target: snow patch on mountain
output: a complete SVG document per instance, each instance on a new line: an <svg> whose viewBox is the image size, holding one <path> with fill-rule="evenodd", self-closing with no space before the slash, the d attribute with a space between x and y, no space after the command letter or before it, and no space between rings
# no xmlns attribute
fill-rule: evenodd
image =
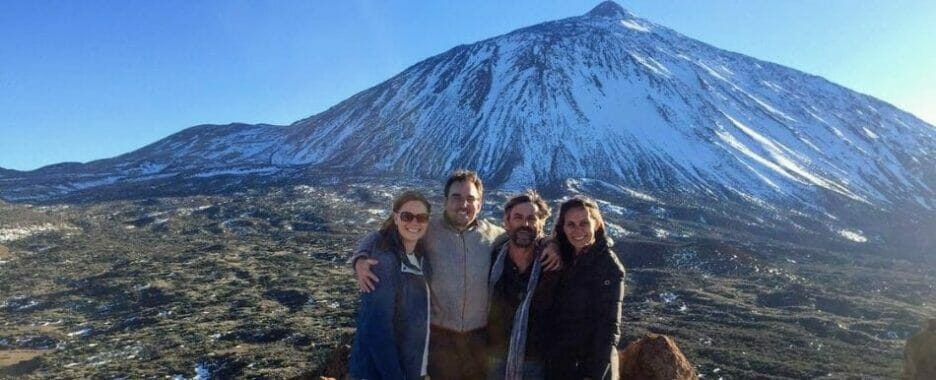
<svg viewBox="0 0 936 380"><path fill-rule="evenodd" d="M639 23L635 20L628 19L628 20L620 20L621 25L625 27L636 31L643 32L649 32L652 30L647 26L643 25Z"/></svg>
<svg viewBox="0 0 936 380"><path fill-rule="evenodd" d="M35 235L50 232L66 230L77 230L77 228L69 225L63 224L43 223L45 224L38 224L22 226L5 226L0 229L0 242L10 242L26 238Z"/></svg>
<svg viewBox="0 0 936 380"><path fill-rule="evenodd" d="M121 180L125 178L125 176L119 175L113 175L93 180L78 182L72 182L67 184L67 188L68 187L75 190L82 190L90 188L97 187L114 184Z"/></svg>
<svg viewBox="0 0 936 380"><path fill-rule="evenodd" d="M269 175L280 171L280 168L272 167L265 167L263 168L241 168L221 169L197 173L193 175L193 177L200 178L204 178L225 175Z"/></svg>
<svg viewBox="0 0 936 380"><path fill-rule="evenodd" d="M869 240L859 231L843 229L838 231L839 235L844 238L851 241L859 243L864 243Z"/></svg>

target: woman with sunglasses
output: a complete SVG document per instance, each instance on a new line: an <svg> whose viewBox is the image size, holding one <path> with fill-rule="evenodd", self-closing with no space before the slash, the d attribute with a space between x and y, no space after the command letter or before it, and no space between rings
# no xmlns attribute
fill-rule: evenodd
<svg viewBox="0 0 936 380"><path fill-rule="evenodd" d="M351 354L350 373L351 379L420 379L426 376L429 327L429 291L423 272L424 249L422 239L428 228L430 205L424 196L417 192L409 191L400 195L393 201L391 214L384 222L379 230L362 239L362 244L370 245L367 249L380 264L372 267L380 281L372 292L362 293L357 322L357 330Z"/></svg>
<svg viewBox="0 0 936 380"><path fill-rule="evenodd" d="M618 379L618 359L616 347L620 332L625 270L611 248L600 211L595 201L580 196L568 200L560 206L560 212L554 227L554 238L558 245L564 268L554 293L552 314L554 331L547 349L547 379Z"/></svg>

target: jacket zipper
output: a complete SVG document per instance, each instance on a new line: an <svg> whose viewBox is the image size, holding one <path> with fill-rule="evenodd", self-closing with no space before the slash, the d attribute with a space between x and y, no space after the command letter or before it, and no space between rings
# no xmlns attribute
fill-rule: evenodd
<svg viewBox="0 0 936 380"><path fill-rule="evenodd" d="M460 328L464 333L465 327L465 315L467 307L468 299L468 266L467 249L464 234L464 232L460 232L459 236L462 242L461 251L463 258L463 298L462 296L463 301L461 317L461 324Z"/></svg>
<svg viewBox="0 0 936 380"><path fill-rule="evenodd" d="M426 376L427 374L429 343L430 336L431 316L431 302L430 289L428 283L428 281L424 281L425 288L426 292L426 302L427 306L426 313L426 331L424 343L424 347L422 360L421 371L421 376Z"/></svg>

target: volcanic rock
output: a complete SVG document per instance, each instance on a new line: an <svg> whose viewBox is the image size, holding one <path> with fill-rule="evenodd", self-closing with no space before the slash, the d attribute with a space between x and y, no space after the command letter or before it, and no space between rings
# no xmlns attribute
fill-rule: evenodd
<svg viewBox="0 0 936 380"><path fill-rule="evenodd" d="M272 289L267 291L262 295L266 298L273 299L289 309L291 313L301 310L304 305L308 302L311 297L306 293L298 290L282 289Z"/></svg>
<svg viewBox="0 0 936 380"><path fill-rule="evenodd" d="M348 371L350 360L351 346L353 342L354 334L344 334L341 338L336 348L331 353L324 364L312 378L325 379L348 379L349 375Z"/></svg>
<svg viewBox="0 0 936 380"><path fill-rule="evenodd" d="M928 320L928 326L922 331L908 340L905 349L905 361L904 378L913 380L936 379L936 318Z"/></svg>
<svg viewBox="0 0 936 380"><path fill-rule="evenodd" d="M26 360L7 367L0 368L0 376L5 377L9 376L14 377L27 375L38 369L43 364L43 360L40 356L32 359Z"/></svg>
<svg viewBox="0 0 936 380"><path fill-rule="evenodd" d="M698 378L698 374L677 345L672 337L650 333L639 340L630 344L619 354L620 360L620 375L621 379L648 380L654 379L679 380L693 380Z"/></svg>

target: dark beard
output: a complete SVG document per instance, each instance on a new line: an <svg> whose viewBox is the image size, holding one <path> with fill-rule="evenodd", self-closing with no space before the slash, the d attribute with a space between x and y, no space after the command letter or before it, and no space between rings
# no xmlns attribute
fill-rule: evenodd
<svg viewBox="0 0 936 380"><path fill-rule="evenodd" d="M526 226L514 228L509 233L509 237L512 244L517 247L522 248L527 248L533 245L535 241L536 237L536 233L533 228Z"/></svg>

